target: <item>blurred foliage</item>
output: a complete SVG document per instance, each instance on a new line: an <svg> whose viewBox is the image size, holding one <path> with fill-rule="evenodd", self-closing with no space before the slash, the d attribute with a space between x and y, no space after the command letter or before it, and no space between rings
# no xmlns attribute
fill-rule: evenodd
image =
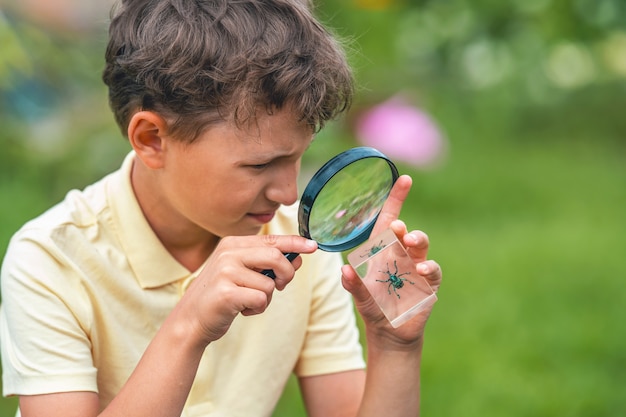
<svg viewBox="0 0 626 417"><path fill-rule="evenodd" d="M396 89L413 88L430 91L438 88L438 83L474 91L504 87L516 93L517 100L538 103L554 100L567 90L626 78L626 3L620 0L522 0L503 2L488 0L473 1L461 0L415 0L379 2L372 0L371 4L382 3L382 7L347 8L342 1L327 1L322 13L331 26L338 28L343 35L356 38L362 53L356 64L366 82L380 92Z"/></svg>
<svg viewBox="0 0 626 417"><path fill-rule="evenodd" d="M442 264L446 279L428 329L423 372L423 415L501 416L620 416L626 408L620 370L626 362L626 337L623 332L622 311L626 296L622 281L626 274L623 253L626 243L626 223L623 212L626 202L626 119L622 114L626 104L626 2L619 0L321 0L315 3L318 16L346 40L360 87L353 110L343 122L334 123L321 133L305 158L305 174L336 153L356 144L352 132L353 118L368 107L400 92L434 117L449 140L448 160L430 171L400 166L414 177L415 186L402 214L410 228L423 228L432 238L432 256ZM128 147L113 122L100 76L106 39L105 15L84 32L45 28L21 14L0 8L0 251L3 255L10 236L21 224L62 198L69 188L81 188L117 167ZM293 379L274 417L305 415ZM16 402L7 399L0 403L0 416L12 415Z"/></svg>

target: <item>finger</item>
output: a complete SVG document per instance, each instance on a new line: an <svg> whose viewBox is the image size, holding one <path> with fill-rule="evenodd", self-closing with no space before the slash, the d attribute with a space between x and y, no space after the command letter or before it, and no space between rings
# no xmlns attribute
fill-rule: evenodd
<svg viewBox="0 0 626 417"><path fill-rule="evenodd" d="M221 276L222 281L227 281L233 284L237 287L250 289L262 292L269 297L272 294L276 287L275 281L263 276L253 269L245 265L241 266L235 266L234 264L230 264L222 267L218 272Z"/></svg>
<svg viewBox="0 0 626 417"><path fill-rule="evenodd" d="M397 220L393 220L390 224L389 227L394 233L399 240L406 246L403 241L404 237L408 232L407 226L406 225L402 220L396 219Z"/></svg>
<svg viewBox="0 0 626 417"><path fill-rule="evenodd" d="M409 233L404 234L401 239L409 255L413 261L417 263L425 261L427 258L429 246L429 239L427 234L421 231L416 230Z"/></svg>
<svg viewBox="0 0 626 417"><path fill-rule="evenodd" d="M293 252L296 253L313 253L318 247L315 241L296 235L255 235L253 236L228 236L221 239L219 246L226 250L230 249L255 248L263 247L270 248L276 248L285 253Z"/></svg>
<svg viewBox="0 0 626 417"><path fill-rule="evenodd" d="M275 255L265 260L273 261L274 266L267 266L260 270L262 274L275 280L277 285L275 288L282 291L294 276L295 270L299 268L301 264L301 260L298 254L303 253L312 253L319 247L315 241L298 236L287 236L265 235L261 237L265 245L275 248L280 249L282 256ZM299 259L295 266L293 263L295 259Z"/></svg>
<svg viewBox="0 0 626 417"><path fill-rule="evenodd" d="M380 212L374 228L371 235L375 236L389 227L393 221L399 217L403 204L411 188L412 180L410 176L406 175L403 175L398 178L391 191Z"/></svg>
<svg viewBox="0 0 626 417"><path fill-rule="evenodd" d="M342 283L345 289L353 295L356 304L362 303L366 303L371 296L360 278L354 269L349 265L343 265L341 270L342 272Z"/></svg>
<svg viewBox="0 0 626 417"><path fill-rule="evenodd" d="M300 236L292 235L261 235L260 238L263 245L270 248L276 248L285 253L293 252L296 253L313 253L318 247L315 241Z"/></svg>
<svg viewBox="0 0 626 417"><path fill-rule="evenodd" d="M251 248L247 254L243 259L244 266L249 269L257 272L257 278L260 276L270 280L275 289L281 290L285 288L288 283L293 279L296 270L301 264L301 259L298 255L292 262L278 248ZM269 271L271 275L266 274Z"/></svg>
<svg viewBox="0 0 626 417"><path fill-rule="evenodd" d="M346 290L352 294L355 305L360 314L369 321L374 321L385 320L384 315L369 292L356 272L350 265L343 265L341 270L342 272L342 284Z"/></svg>
<svg viewBox="0 0 626 417"><path fill-rule="evenodd" d="M270 303L276 286L275 281L261 275L256 272L246 268L234 268L231 270L225 267L222 271L231 283L229 288L234 291L229 291L231 299L238 311L245 315L249 315L262 313Z"/></svg>
<svg viewBox="0 0 626 417"><path fill-rule="evenodd" d="M275 285L275 289L281 291L292 281L295 276L295 273L302 263L302 260L300 256L298 256L290 262L286 257L283 256L283 259L280 263L281 268L276 268L273 270L274 274L273 280Z"/></svg>
<svg viewBox="0 0 626 417"><path fill-rule="evenodd" d="M420 263L417 265L417 269L418 273L426 279L433 290L437 292L441 284L442 278L442 271L440 265L436 262L432 260L428 260Z"/></svg>
<svg viewBox="0 0 626 417"><path fill-rule="evenodd" d="M271 301L271 291L269 294L255 289L242 287L240 290L240 303L239 308L242 315L247 316L259 314L263 313L267 308Z"/></svg>

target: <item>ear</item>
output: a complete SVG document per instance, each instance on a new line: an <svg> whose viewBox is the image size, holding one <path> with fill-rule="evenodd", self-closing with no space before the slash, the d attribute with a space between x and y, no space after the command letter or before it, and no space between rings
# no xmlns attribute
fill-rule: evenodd
<svg viewBox="0 0 626 417"><path fill-rule="evenodd" d="M133 115L129 123L128 130L128 137L130 143L137 155L148 168L157 169L163 166L166 141L167 122L161 117L155 113L150 111L139 111Z"/></svg>

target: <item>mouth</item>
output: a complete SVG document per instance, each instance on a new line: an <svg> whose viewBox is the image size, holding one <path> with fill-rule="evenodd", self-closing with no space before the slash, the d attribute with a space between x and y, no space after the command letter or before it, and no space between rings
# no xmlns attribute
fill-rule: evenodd
<svg viewBox="0 0 626 417"><path fill-rule="evenodd" d="M253 219L262 224L268 223L274 218L275 214L275 212L269 212L267 213L249 213L248 216Z"/></svg>

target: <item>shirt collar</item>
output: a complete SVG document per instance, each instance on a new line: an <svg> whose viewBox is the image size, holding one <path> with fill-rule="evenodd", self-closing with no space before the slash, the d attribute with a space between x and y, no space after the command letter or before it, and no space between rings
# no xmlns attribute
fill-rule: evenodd
<svg viewBox="0 0 626 417"><path fill-rule="evenodd" d="M118 231L118 235L131 267L138 281L142 288L154 288L169 284L189 277L192 273L177 261L165 248L156 235L145 218L134 193L131 183L131 173L136 154L132 150L126 157L121 168L109 183L107 190L107 197L110 203L113 221Z"/></svg>

